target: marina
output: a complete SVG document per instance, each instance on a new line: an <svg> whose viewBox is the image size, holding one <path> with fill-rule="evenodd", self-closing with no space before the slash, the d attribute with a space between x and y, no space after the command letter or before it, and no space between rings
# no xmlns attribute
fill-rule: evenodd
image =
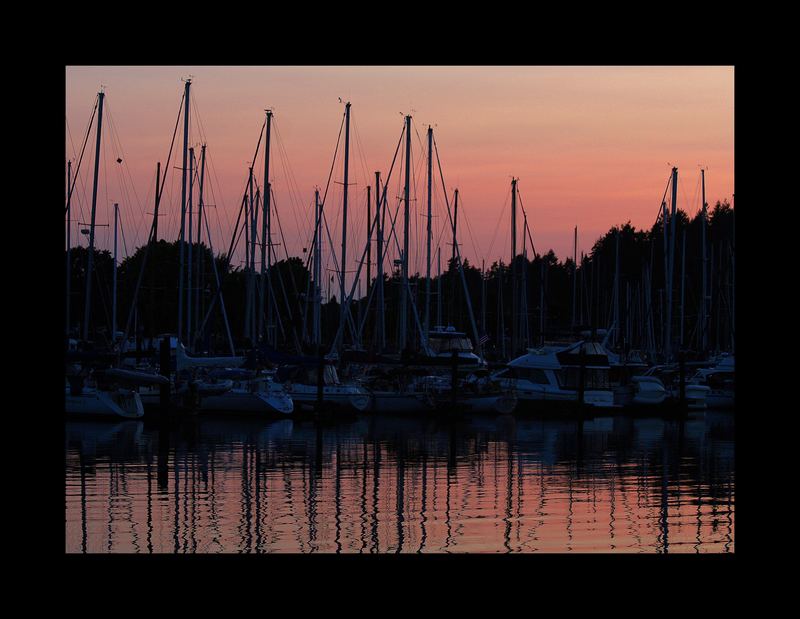
<svg viewBox="0 0 800 619"><path fill-rule="evenodd" d="M340 98L324 135L313 135L314 166L309 164L307 135L295 131L302 107L265 106L237 126L259 127L235 143L245 164L230 165L230 142L210 139L211 125L233 122L226 113L199 114L197 98L207 102L202 79L186 73L171 105L170 134L147 133L166 155L153 162L127 156L121 128L138 117L118 114L113 87L102 86L86 110L86 131L76 140L67 121L64 362L67 553L511 553L544 552L731 553L734 548L734 455L736 321L735 213L731 177L701 165L649 169L636 203L647 205L635 227L617 206L579 242L578 215L570 213L570 254L561 261L551 247L555 217L560 232L566 215L542 204L554 184L541 176L492 175L490 194L463 179L462 170L488 165L488 155L474 150L472 164L463 162L464 139L410 107L390 122L395 136L376 140L364 129L359 102ZM558 68L525 68L538 79Z"/></svg>

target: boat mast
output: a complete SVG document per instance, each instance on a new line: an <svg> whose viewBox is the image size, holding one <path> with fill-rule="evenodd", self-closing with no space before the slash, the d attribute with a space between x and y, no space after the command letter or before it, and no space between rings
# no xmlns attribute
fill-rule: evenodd
<svg viewBox="0 0 800 619"><path fill-rule="evenodd" d="M264 186L262 228L261 263L258 320L258 337L259 341L267 340L270 345L274 345L272 338L272 313L271 282L265 283L265 277L271 268L271 196L269 176L270 158L271 124L272 110L266 109L266 138L264 168ZM265 289L267 293L267 314L266 339L264 329L264 319ZM268 274L266 278L269 282Z"/></svg>
<svg viewBox="0 0 800 619"><path fill-rule="evenodd" d="M383 246L383 229L382 206L380 190L380 171L375 171L376 193L376 226L377 242L376 246L377 256L376 270L378 299L377 300L378 322L378 351L383 352L385 345L385 318L384 295Z"/></svg>
<svg viewBox="0 0 800 619"><path fill-rule="evenodd" d="M458 201L458 195L459 191L457 187L454 191L454 204L453 225L452 252L451 261L455 263L457 246L456 245L457 241L457 223Z"/></svg>
<svg viewBox="0 0 800 619"><path fill-rule="evenodd" d="M545 300L544 296L545 276L545 263L544 256L540 255L539 257L540 261L540 310L539 314L540 320L539 330L540 338L540 345L544 347L545 337L544 333L545 329ZM513 286L512 288L512 294L514 294ZM511 354L516 354L513 350Z"/></svg>
<svg viewBox="0 0 800 619"><path fill-rule="evenodd" d="M251 301L252 289L251 272L250 249L251 242L250 237L252 229L253 192L252 185L253 167L249 168L247 195L245 197L245 215L244 219L245 233L245 312L243 337L246 341L251 336L251 321L250 317L251 311Z"/></svg>
<svg viewBox="0 0 800 619"><path fill-rule="evenodd" d="M98 119L96 141L96 151L95 155L93 185L92 205L90 225L88 259L86 281L86 290L84 320L83 331L83 339L88 341L89 333L89 323L91 315L91 295L93 268L94 241L96 212L96 205L98 185L100 151L102 131L102 118L104 95L102 90L98 95Z"/></svg>
<svg viewBox="0 0 800 619"><path fill-rule="evenodd" d="M612 326L613 332L611 340L616 347L618 343L618 334L620 330L619 300L620 290L620 227L615 230L615 269L613 289L613 322Z"/></svg>
<svg viewBox="0 0 800 619"><path fill-rule="evenodd" d="M185 83L184 110L184 128L183 161L181 170L182 174L181 207L181 219L179 251L179 292L178 315L178 340L182 342L183 330L184 270L184 246L186 199L186 186L189 128L190 94L191 78L188 78Z"/></svg>
<svg viewBox="0 0 800 619"><path fill-rule="evenodd" d="M701 169L702 203L702 231L701 235L702 247L702 282L701 325L701 352L704 357L707 350L708 336L707 332L708 320L707 316L708 288L707 282L708 268L708 264L706 244L707 228L707 206L705 196L705 184L704 169Z"/></svg>
<svg viewBox="0 0 800 619"><path fill-rule="evenodd" d="M732 244L735 243L735 194L732 194L731 208L732 228L732 241L730 245L731 249L731 335L731 353L735 353L735 267L735 245Z"/></svg>
<svg viewBox="0 0 800 619"><path fill-rule="evenodd" d="M372 279L371 278L371 229L372 225L371 208L371 186L367 184L367 216L366 220L367 226L367 240L368 244L367 251L367 274L366 297L369 297Z"/></svg>
<svg viewBox="0 0 800 619"><path fill-rule="evenodd" d="M402 271L401 303L400 312L400 336L399 347L400 351L404 350L407 346L407 338L408 268L409 240L410 199L411 141L411 115L405 116L406 124L406 143L405 166L404 219L404 225L403 254L401 259Z"/></svg>
<svg viewBox="0 0 800 619"><path fill-rule="evenodd" d="M204 271L203 267L204 263L204 253L201 248L200 241L201 241L203 209L205 158L206 146L204 143L201 147L201 165L199 191L197 223L197 234L196 238L197 248L197 265L196 276L195 299L195 306L197 327L194 340L197 340L200 335L201 300L202 278Z"/></svg>
<svg viewBox="0 0 800 619"><path fill-rule="evenodd" d="M672 296L675 250L675 226L677 195L678 171L677 167L672 167L672 200L670 220L669 247L669 263L667 289L666 330L665 345L667 362L671 361L672 357Z"/></svg>
<svg viewBox="0 0 800 619"><path fill-rule="evenodd" d="M521 330L519 338L523 345L523 351L529 344L528 296L527 285L527 273L528 269L527 250L527 239L526 235L527 229L527 216L523 209L523 232L522 237L523 241L522 258L520 300L520 305L519 309ZM540 331L543 335L543 326L540 324Z"/></svg>
<svg viewBox="0 0 800 619"><path fill-rule="evenodd" d="M574 330L576 322L576 292L577 270L577 226L575 226L574 233L573 263L573 270L572 277L573 281L572 294L572 317L571 326Z"/></svg>
<svg viewBox="0 0 800 619"><path fill-rule="evenodd" d="M67 210L66 233L66 243L67 247L66 256L66 336L69 337L70 327L71 284L71 193L70 189L71 183L71 160L68 160L67 179Z"/></svg>
<svg viewBox="0 0 800 619"><path fill-rule="evenodd" d="M517 281L515 256L516 256L516 187L517 180L512 175L511 188L511 259L510 265L511 269L511 350L512 357L516 354L518 347L517 303L518 299L516 288Z"/></svg>
<svg viewBox="0 0 800 619"><path fill-rule="evenodd" d="M313 326L313 343L318 347L321 343L321 326L320 322L321 300L321 246L322 240L320 232L320 216L319 189L315 189L315 227L316 245L314 249L314 263L313 267L314 287Z"/></svg>
<svg viewBox="0 0 800 619"><path fill-rule="evenodd" d="M256 187L255 197L251 192L250 213L251 218L250 251L250 269L249 274L251 283L249 301L250 306L249 311L250 320L248 325L250 334L251 346L255 346L257 338L256 327L256 289L255 266L255 250L257 242L257 228L258 206L260 195L260 188L257 187L257 181L255 181Z"/></svg>
<svg viewBox="0 0 800 619"><path fill-rule="evenodd" d="M485 264L485 260L482 258L481 275L481 321L482 337L487 334L486 315L486 285Z"/></svg>
<svg viewBox="0 0 800 619"><path fill-rule="evenodd" d="M442 284L441 261L441 247L437 247L437 325L442 326Z"/></svg>
<svg viewBox="0 0 800 619"><path fill-rule="evenodd" d="M345 106L345 154L344 163L343 196L342 246L340 288L340 321L343 325L345 321L345 285L346 263L347 220L348 181L349 169L349 140L350 118L350 111L351 103L347 102Z"/></svg>
<svg viewBox="0 0 800 619"><path fill-rule="evenodd" d="M111 330L112 344L114 340L117 328L117 267L118 245L118 235L117 231L118 227L118 218L119 208L118 203L114 203L114 244L112 282L112 328Z"/></svg>
<svg viewBox="0 0 800 619"><path fill-rule="evenodd" d="M679 350L683 348L684 340L684 311L685 289L685 271L686 249L686 229L684 227L682 237L682 249L681 272L681 290L680 313Z"/></svg>
<svg viewBox="0 0 800 619"><path fill-rule="evenodd" d="M432 144L433 130L429 125L428 132L428 179L427 196L428 200L427 217L427 225L426 240L427 244L426 259L426 296L425 311L424 334L427 342L430 326L430 306L431 284L431 245L432 235L431 228L432 206Z"/></svg>
<svg viewBox="0 0 800 619"><path fill-rule="evenodd" d="M193 209L194 164L195 160L194 153L194 148L189 148L189 191L187 207L188 215L188 252L187 275L187 324L186 337L189 350L193 352L192 332L192 306L193 294L192 289L193 245L193 227L192 223Z"/></svg>

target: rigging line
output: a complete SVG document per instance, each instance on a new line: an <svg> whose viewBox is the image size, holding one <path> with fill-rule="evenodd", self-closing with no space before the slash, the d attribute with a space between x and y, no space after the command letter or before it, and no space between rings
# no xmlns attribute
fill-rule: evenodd
<svg viewBox="0 0 800 619"><path fill-rule="evenodd" d="M662 205L667 195L672 178L672 174L670 172L667 182L662 199L659 204L657 217L654 222L653 227L658 224L659 220L661 220L663 214L662 209Z"/></svg>
<svg viewBox="0 0 800 619"><path fill-rule="evenodd" d="M539 254L536 252L530 229L529 225L527 223L527 214L524 208L522 201L521 194L517 188L517 194L519 198L520 204L521 209L523 213L525 223L524 226L528 233L528 237L530 241L532 250L534 255L534 259L538 258Z"/></svg>
<svg viewBox="0 0 800 619"><path fill-rule="evenodd" d="M111 106L106 102L107 109L112 138L119 150L119 156L122 160L122 169L127 172L130 184L130 191L128 190L128 185L125 181L123 173L120 173L124 193L129 204L132 205L132 201L130 201L130 192L132 191L140 212L143 211L142 204L138 196L133 179L130 172L130 168L127 163L127 157L124 151L117 127L112 114ZM134 243L138 242L138 234L139 230L137 224L135 231Z"/></svg>
<svg viewBox="0 0 800 619"><path fill-rule="evenodd" d="M234 243L238 232L240 235L239 225L245 206L245 202L248 198L248 191L250 179L250 168L248 168L248 172L247 179L244 186L242 203L240 207L235 226L233 235L227 256L227 261L229 265L233 265L233 259ZM265 119L261 129L254 154L252 160L255 163L263 136L266 125L266 119ZM225 271L224 270L221 280L224 280ZM250 225L249 222L244 221L244 225Z"/></svg>
<svg viewBox="0 0 800 619"><path fill-rule="evenodd" d="M138 277L125 328L123 341L127 341L136 304L152 241L157 241L154 237L156 224L155 217L153 222L152 222L148 240L142 260L142 265L139 271ZM185 93L185 90L179 105L179 112L177 117L164 172L163 180L165 181L171 159L173 148L179 125ZM161 201L165 183L162 180L162 183L156 197L156 209ZM173 181L174 183L174 174L172 176Z"/></svg>
<svg viewBox="0 0 800 619"><path fill-rule="evenodd" d="M342 277L334 251L328 252L334 263L335 270L339 286L340 288L342 285ZM356 331L354 322L350 311L345 312L348 326L350 330L351 337L355 338ZM333 248L333 243L327 221L324 215L322 215L322 220L325 224L325 229L326 229L329 242ZM343 303L343 299L337 299L340 305ZM328 298L328 302L330 302L330 298Z"/></svg>
<svg viewBox="0 0 800 619"><path fill-rule="evenodd" d="M345 118L345 114L343 114L333 158L330 171L322 201L320 203L320 211L319 215L325 223L327 229L327 221L323 216L323 209L333 173L341 137L342 130L344 126ZM316 249L317 237L316 239L317 234L315 229L314 238L311 248L312 251ZM310 251L306 260L306 270L309 266L312 252ZM328 235L330 238L330 234L328 231Z"/></svg>
<svg viewBox="0 0 800 619"><path fill-rule="evenodd" d="M120 214L119 220L120 230L122 235L123 245L123 249L125 253L125 258L129 257L129 253L128 253L126 240L125 236L122 216Z"/></svg>
<svg viewBox="0 0 800 619"><path fill-rule="evenodd" d="M80 211L81 219L83 221L85 221L85 216L83 207L83 203L79 200L76 200L76 202ZM67 129L69 137L73 152L73 160L76 153L70 129L69 130L69 125L67 122ZM81 178L81 192L83 195L83 200L88 203L86 192L85 184ZM75 175L73 182L73 186L77 179L77 175ZM77 238L76 243L78 246L80 243L80 239L76 237ZM70 187L68 187L68 195L70 191ZM73 219L73 222L78 221Z"/></svg>
<svg viewBox="0 0 800 619"><path fill-rule="evenodd" d="M455 248L464 294L467 304L469 317L475 344L482 357L482 347L470 300L468 287L466 282L460 250L456 242ZM444 196L447 207L448 217L452 228L453 222L452 213L450 207L445 187L446 187L443 176L443 172L438 152L438 145L434 137L433 142L434 150L436 154L438 170L439 169Z"/></svg>
<svg viewBox="0 0 800 619"><path fill-rule="evenodd" d="M303 312L299 302L299 293L294 276L294 270L292 269L284 235L277 208L274 192L271 191L271 195L275 209L275 215L286 257L286 265L289 272L290 279L298 311L302 317ZM287 311L291 314L292 313L281 274L278 267L277 274ZM298 353L302 352L296 328L295 321L291 320L291 327ZM274 251L270 242L267 249L274 255ZM271 279L268 275L268 279L271 285ZM277 264L277 259L273 265Z"/></svg>
<svg viewBox="0 0 800 619"><path fill-rule="evenodd" d="M83 158L84 153L93 121L95 115L98 107L99 95L95 100L95 104L90 119L83 145L75 174L75 180L77 180L78 175L81 165ZM70 198L75 185L75 181L74 180L72 186L69 190L69 194ZM65 206L65 213L66 211L66 204Z"/></svg>
<svg viewBox="0 0 800 619"><path fill-rule="evenodd" d="M278 127L278 123L273 115L272 121L276 136L276 144L278 145L280 154L283 159L287 177L287 188L289 192L289 196L294 210L298 210L302 212L305 220L305 227L302 232L307 235L312 226L309 215L304 203L300 189L289 158L287 150ZM297 216L294 212L295 220L297 220Z"/></svg>
<svg viewBox="0 0 800 619"><path fill-rule="evenodd" d="M308 218L305 208L301 208L293 192L291 173L289 169L288 160L282 145L278 143L278 134L275 130L278 155L278 159L284 174L286 187L285 191L292 208L289 209L293 216L296 228L295 229L297 233L292 241L296 242L301 236L301 230L304 235L307 234ZM306 226L305 229L298 217L298 211L302 212L305 217ZM270 187L271 195L275 196L274 183L270 182ZM277 205L275 209L277 214Z"/></svg>
<svg viewBox="0 0 800 619"><path fill-rule="evenodd" d="M359 130L355 122L355 116L351 113L351 119L353 126L357 149L360 156L360 161L365 179L370 179L367 162ZM369 181L365 181L365 185L369 185Z"/></svg>
<svg viewBox="0 0 800 619"><path fill-rule="evenodd" d="M207 148L206 153L206 162L213 177L213 183L209 177L209 188L212 202L215 206L217 224L221 240L234 233L231 224L230 214L224 201L224 193L221 189L215 165L213 161L212 150ZM220 209L216 207L218 200L220 206L225 214L227 229L227 234L223 233L221 225ZM214 187L219 186L221 193L217 197Z"/></svg>
<svg viewBox="0 0 800 619"><path fill-rule="evenodd" d="M476 242L472 233L471 226L469 222L469 218L467 217L465 211L464 213L463 220L465 224L472 243L474 254L477 257L484 255L478 251L478 247ZM463 197L461 201L462 210L463 212Z"/></svg>
<svg viewBox="0 0 800 619"><path fill-rule="evenodd" d="M502 222L506 207L509 203L509 199L511 194L510 190L505 194L506 196L503 205L501 209L500 214L497 220L496 227L488 250L487 255L491 255L496 237L499 230L500 224ZM452 225L451 227L451 233L452 231Z"/></svg>
<svg viewBox="0 0 800 619"><path fill-rule="evenodd" d="M102 142L102 159L103 171L102 175L103 181L103 187L105 198L105 206L106 222L110 222L109 213L109 207L110 201L108 195L107 155L107 140ZM110 244L111 225L106 228L105 246L109 248ZM95 238L97 241L97 236ZM95 249L97 249L96 245Z"/></svg>
<svg viewBox="0 0 800 619"><path fill-rule="evenodd" d="M185 90L179 104L179 109L173 134L168 153L167 159L158 193L156 196L156 208L160 205L163 193L166 183L166 179L169 169L169 163L170 163L174 145L178 130L185 96ZM171 178L174 184L174 174Z"/></svg>

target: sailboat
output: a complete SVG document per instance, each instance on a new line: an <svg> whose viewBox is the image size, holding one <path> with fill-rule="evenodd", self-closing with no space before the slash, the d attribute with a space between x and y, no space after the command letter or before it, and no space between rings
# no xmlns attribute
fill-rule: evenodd
<svg viewBox="0 0 800 619"><path fill-rule="evenodd" d="M118 369L96 370L87 376L73 365L72 371L67 374L65 394L65 411L67 415L76 415L98 417L111 417L137 419L144 415L143 403L137 390L140 385L158 385L168 380L164 377ZM87 377L91 384L87 385Z"/></svg>
<svg viewBox="0 0 800 619"><path fill-rule="evenodd" d="M294 410L293 400L287 390L275 384L266 376L260 376L255 372L238 369L244 362L244 357L197 357L188 355L182 343L176 342L176 370L178 374L195 371L194 380L198 381L198 390L200 397L200 410L233 413L251 413L274 414L281 416L290 415ZM195 372L202 368L226 368L227 372L214 371L204 374ZM220 381L230 385L227 389L217 392L213 387Z"/></svg>

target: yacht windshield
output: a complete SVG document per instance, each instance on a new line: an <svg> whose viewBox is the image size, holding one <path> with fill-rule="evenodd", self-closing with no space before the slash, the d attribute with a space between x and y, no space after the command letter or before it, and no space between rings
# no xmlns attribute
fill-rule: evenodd
<svg viewBox="0 0 800 619"><path fill-rule="evenodd" d="M451 353L452 351L468 353L474 351L470 340L466 337L456 337L440 338L430 337L429 344L431 349L434 354Z"/></svg>

